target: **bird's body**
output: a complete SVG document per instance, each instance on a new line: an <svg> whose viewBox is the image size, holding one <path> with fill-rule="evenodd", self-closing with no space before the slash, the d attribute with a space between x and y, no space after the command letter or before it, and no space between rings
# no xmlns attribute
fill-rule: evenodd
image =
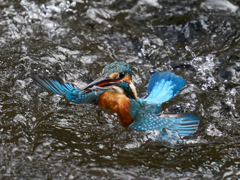
<svg viewBox="0 0 240 180"><path fill-rule="evenodd" d="M194 132L198 126L199 118L191 114L161 115L160 110L161 104L169 100L179 92L185 84L185 81L180 77L168 72L158 73L154 73L150 79L147 90L149 95L144 99L138 98L135 87L132 82L132 72L128 64L120 62L113 62L105 67L102 76L89 84L76 82L74 83L70 83L64 82L61 78L49 77L37 74L31 74L36 83L47 90L57 94L65 95L69 100L78 103L95 103L104 107L110 108L117 113L120 118L123 125L124 126L137 130L157 130L161 131L163 128L167 128L178 131L183 137Z"/></svg>
<svg viewBox="0 0 240 180"><path fill-rule="evenodd" d="M100 105L104 107L110 108L117 113L120 118L123 125L124 126L129 126L133 121L133 117L131 117L130 112L130 99L124 94L126 93L120 93L112 91L109 92L107 91L101 94L97 102L97 105Z"/></svg>

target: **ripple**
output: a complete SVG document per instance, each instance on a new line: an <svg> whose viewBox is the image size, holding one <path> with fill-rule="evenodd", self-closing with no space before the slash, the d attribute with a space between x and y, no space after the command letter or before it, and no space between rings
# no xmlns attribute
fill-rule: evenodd
<svg viewBox="0 0 240 180"><path fill-rule="evenodd" d="M157 179L161 178L180 179L220 179L224 178L235 179L239 178L239 134L240 130L239 121L240 98L239 73L239 3L235 1L220 0L190 1L160 1L150 0L128 1L84 1L80 0L64 1L53 0L39 1L21 0L23 1L0 1L1 12L0 17L0 44L1 48L0 71L0 175L3 179L102 179ZM98 77L105 65L116 60L129 63L134 73L133 80L141 96L146 95L146 89L151 73L156 72L169 71L181 76L188 82L180 94L162 105L162 111L166 113L192 113L200 117L200 125L197 132L187 139L183 139L175 132L166 130L165 136L156 132L146 132L130 131L122 126L118 116L110 110L90 104L77 105L69 102L64 97L46 92L34 84L30 77L31 72L60 76L69 81L77 81L89 82Z"/></svg>

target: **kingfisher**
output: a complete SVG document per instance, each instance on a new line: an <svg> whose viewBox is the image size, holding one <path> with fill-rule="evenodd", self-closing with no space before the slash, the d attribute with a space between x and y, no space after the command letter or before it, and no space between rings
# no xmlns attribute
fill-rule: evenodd
<svg viewBox="0 0 240 180"><path fill-rule="evenodd" d="M40 86L49 92L56 94L64 95L69 100L75 103L94 103L111 109L117 113L121 120L123 126L128 127L126 128L142 131L154 130L162 132L164 128L179 132L179 136L187 136L195 132L199 124L199 118L192 114L161 114L161 105L172 98L179 93L179 92L186 84L185 80L179 76L169 72L156 72L151 75L147 89L147 96L144 98L139 98L135 87L132 81L132 76L133 74L129 64L122 62L116 61L105 66L100 77L88 84L80 81L70 82L65 82L62 78L58 77L42 75L43 74L32 73L31 75L34 81Z"/></svg>

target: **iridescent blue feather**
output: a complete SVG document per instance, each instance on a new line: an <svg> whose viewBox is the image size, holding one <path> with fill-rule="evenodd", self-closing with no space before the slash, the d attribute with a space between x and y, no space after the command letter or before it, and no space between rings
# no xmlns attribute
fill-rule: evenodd
<svg viewBox="0 0 240 180"><path fill-rule="evenodd" d="M184 87L186 83L184 79L181 77L176 75L169 72L165 72L161 73L156 72L151 76L147 90L149 93L149 94L145 100L152 104L161 104L169 100L173 97Z"/></svg>
<svg viewBox="0 0 240 180"><path fill-rule="evenodd" d="M78 88L78 87L71 83L64 82L63 79L62 79L58 77L49 77L42 75L36 74L32 74L32 77L35 82L40 86L47 90L49 92L53 92L54 94L58 94L66 96L68 100L69 100L76 103L89 103L96 102L99 96L102 92L101 91L95 92L89 92L83 95L84 91Z"/></svg>
<svg viewBox="0 0 240 180"><path fill-rule="evenodd" d="M175 130L179 132L181 136L186 136L192 133L198 128L199 118L191 114L186 114L164 115L160 115L160 108L162 103L168 101L178 93L186 84L185 80L181 77L176 75L169 72L165 72L161 73L155 73L151 76L147 90L150 94L144 99L139 98L139 100L141 107L138 106L139 109L133 108L132 114L134 118L133 123L128 127L136 130L157 130L162 131L163 128L167 128L173 130ZM132 99L131 103L136 107L136 101L134 104Z"/></svg>
<svg viewBox="0 0 240 180"><path fill-rule="evenodd" d="M132 129L145 131L148 130L157 130L162 131L163 128L167 128L169 129L178 131L181 136L187 136L193 133L197 129L199 122L199 118L195 116L192 114L184 114L166 115L156 116L149 113L140 112L136 117L133 122L133 123L128 127Z"/></svg>
<svg viewBox="0 0 240 180"><path fill-rule="evenodd" d="M165 72L161 73L156 72L151 76L147 90L147 91L149 95L144 99L139 98L139 100L144 107L146 112L148 112L156 115L160 113L161 109L160 108L162 104L163 103L169 100L175 96L182 89L186 83L184 79L181 77L169 72Z"/></svg>

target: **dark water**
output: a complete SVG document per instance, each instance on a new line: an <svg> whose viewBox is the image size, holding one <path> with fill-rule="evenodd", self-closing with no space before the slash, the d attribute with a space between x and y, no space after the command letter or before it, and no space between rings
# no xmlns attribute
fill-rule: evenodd
<svg viewBox="0 0 240 180"><path fill-rule="evenodd" d="M194 179L211 179L240 178L240 148L240 95L240 2L236 0L227 1L223 0L174 0L170 1L164 0L130 0L126 1L114 0L97 1L75 0L70 1L50 0L24 0L20 1L0 0L0 179ZM110 110L90 104L82 105L77 105L70 103L63 97L46 93L32 82L30 75L32 71L60 76L69 81L78 79L87 82L95 79L105 65L115 60L122 61L129 63L135 73L134 80L139 96L143 96L152 71L169 71L182 76L188 83L180 95L163 105L162 110L169 113L190 112L200 117L201 121L198 131L183 145L175 145L164 142L154 142L148 139L145 133L130 131L121 126L119 118Z"/></svg>

